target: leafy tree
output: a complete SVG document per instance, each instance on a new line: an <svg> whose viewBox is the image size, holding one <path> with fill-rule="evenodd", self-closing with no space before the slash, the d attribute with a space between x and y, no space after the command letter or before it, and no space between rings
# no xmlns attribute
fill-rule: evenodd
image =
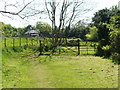
<svg viewBox="0 0 120 90"><path fill-rule="evenodd" d="M40 30L39 31L39 35L41 36L50 37L51 31L51 26L47 23L43 22L39 21L41 22L37 22L36 25L36 29Z"/></svg>
<svg viewBox="0 0 120 90"><path fill-rule="evenodd" d="M98 35L98 42L99 46L98 44L97 54L101 56L105 55L104 54L103 46L104 47L108 45L110 45L110 34L109 36L110 31L108 27L107 29L107 23L100 23L98 27L98 33L97 31ZM110 57L110 52L109 55Z"/></svg>
<svg viewBox="0 0 120 90"><path fill-rule="evenodd" d="M4 23L2 22L0 22L0 36L2 36L3 35L2 30L2 29L4 25Z"/></svg>
<svg viewBox="0 0 120 90"><path fill-rule="evenodd" d="M119 49L120 45L120 13L118 13L118 14L112 17L111 16L110 23L108 26L111 30L110 34L111 46L114 53L115 53L115 52L120 54L120 47Z"/></svg>
<svg viewBox="0 0 120 90"><path fill-rule="evenodd" d="M17 32L16 35L19 36L24 36L24 34L27 30L24 29L26 28L17 28Z"/></svg>
<svg viewBox="0 0 120 90"><path fill-rule="evenodd" d="M110 29L110 40L111 44L110 45L112 56L113 61L119 64L120 64L120 11L118 11L116 15L112 16L110 19L110 24L108 24L108 28Z"/></svg>
<svg viewBox="0 0 120 90"><path fill-rule="evenodd" d="M31 25L27 25L29 26L26 26L24 31L26 32L35 28Z"/></svg>
<svg viewBox="0 0 120 90"><path fill-rule="evenodd" d="M110 19L110 17L114 16L117 12L118 10L117 6L114 6L109 9L106 8L98 11L99 12L96 12L94 17L92 19L94 23L95 26L98 26L100 22L101 23L109 23Z"/></svg>
<svg viewBox="0 0 120 90"><path fill-rule="evenodd" d="M2 33L7 37L12 37L14 35L13 28L12 26L8 24L9 25L4 25L2 28Z"/></svg>
<svg viewBox="0 0 120 90"><path fill-rule="evenodd" d="M0 23L1 29L3 36L10 37L22 36L24 32L24 28L17 28L13 27L9 24L5 24L1 22Z"/></svg>
<svg viewBox="0 0 120 90"><path fill-rule="evenodd" d="M99 41L98 40L98 27L97 29L94 25L93 27L89 27L89 34L86 34L87 40Z"/></svg>
<svg viewBox="0 0 120 90"><path fill-rule="evenodd" d="M99 43L98 50L97 54L100 55L104 55L104 52L103 47L108 46L106 45L110 45L110 33L109 35L110 31L110 30L107 26L107 24L110 24L110 18L116 14L118 10L116 6L114 6L109 9L106 8L98 11L99 12L96 12L94 17L92 19L94 23L94 24L98 29L98 39ZM109 53L108 52L109 55L108 56L111 54Z"/></svg>
<svg viewBox="0 0 120 90"><path fill-rule="evenodd" d="M66 35L66 36L71 37L81 38L81 39L85 40L86 38L86 36L85 36L87 33L87 26L86 28L85 23L81 22L79 22L75 24L69 31ZM66 28L66 30L67 30L67 29Z"/></svg>

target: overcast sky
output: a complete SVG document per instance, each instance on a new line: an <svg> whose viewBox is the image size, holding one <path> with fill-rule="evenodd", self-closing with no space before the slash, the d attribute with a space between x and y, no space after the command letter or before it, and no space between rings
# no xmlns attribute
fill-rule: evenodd
<svg viewBox="0 0 120 90"><path fill-rule="evenodd" d="M90 22L91 21L91 17L92 19L94 13L101 9L104 9L105 7L109 8L114 5L118 5L118 3L120 0L87 0L87 2L88 6L86 7L92 6L92 10L86 14L85 14L81 16L81 20L85 19L86 21L86 16ZM11 19L7 17L0 14L0 22L3 22L7 24L11 24L12 26L19 27L23 27L29 25L27 24L36 25L34 24L38 21L42 21L46 22L50 24L51 22L47 19L43 19L36 17L38 18L34 17L28 19L30 20L25 21L27 20L23 20L21 19L17 16L13 16L12 15L13 19ZM15 3L16 0L0 0L0 10L3 10L4 8L4 3L5 5L4 1L7 1L7 3L11 2L9 3ZM18 9L16 9L11 7L7 9L9 10L7 11L14 11ZM30 0L26 0L26 2L30 2ZM17 0L19 1L21 0Z"/></svg>

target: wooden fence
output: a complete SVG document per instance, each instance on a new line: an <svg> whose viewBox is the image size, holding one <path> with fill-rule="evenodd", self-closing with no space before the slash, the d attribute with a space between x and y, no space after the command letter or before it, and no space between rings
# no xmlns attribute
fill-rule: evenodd
<svg viewBox="0 0 120 90"><path fill-rule="evenodd" d="M95 54L97 46L97 43L95 42L90 42L84 41L84 42L79 39L73 40L69 40L69 39L65 42L67 43L62 44L57 46L55 51L52 50L44 51L46 50L44 50L46 46L47 48L47 42L48 44L47 40L45 43L44 40L45 39L35 38L22 38L18 37L20 38L16 37L18 38L3 38L2 41L2 48L12 47L13 49L17 47L25 47L23 46L29 47L29 46L33 47L33 46L37 48L39 47L40 55L46 53L50 52L51 51L52 51L52 53L64 54L67 53L73 53L78 55Z"/></svg>

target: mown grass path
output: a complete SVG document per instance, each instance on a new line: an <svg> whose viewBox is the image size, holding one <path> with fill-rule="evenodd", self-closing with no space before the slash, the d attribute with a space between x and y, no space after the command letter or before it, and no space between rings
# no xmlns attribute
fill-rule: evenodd
<svg viewBox="0 0 120 90"><path fill-rule="evenodd" d="M4 62L3 69L3 87L6 88L117 88L118 86L118 65L113 64L111 61L112 60L103 59L99 57L91 56L67 56L61 55L63 56L45 56L43 55L39 57L35 57L35 55L29 55L29 52L24 52L22 53L17 53L13 55L12 53L9 57L9 59L7 56L2 58ZM7 54L3 54L3 56L4 56Z"/></svg>

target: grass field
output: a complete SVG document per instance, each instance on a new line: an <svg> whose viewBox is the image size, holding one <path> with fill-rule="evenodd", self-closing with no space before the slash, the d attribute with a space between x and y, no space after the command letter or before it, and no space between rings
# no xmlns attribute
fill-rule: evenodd
<svg viewBox="0 0 120 90"><path fill-rule="evenodd" d="M23 52L14 52L12 49L10 50L3 49L2 62L3 60L3 74L2 72L3 79L2 81L4 89L5 88L117 88L118 86L118 65L115 65L112 61L107 59L103 59L99 57L91 56L86 56L66 55L55 55L51 56L43 55L38 57L38 52L34 52L30 49L23 50Z"/></svg>

